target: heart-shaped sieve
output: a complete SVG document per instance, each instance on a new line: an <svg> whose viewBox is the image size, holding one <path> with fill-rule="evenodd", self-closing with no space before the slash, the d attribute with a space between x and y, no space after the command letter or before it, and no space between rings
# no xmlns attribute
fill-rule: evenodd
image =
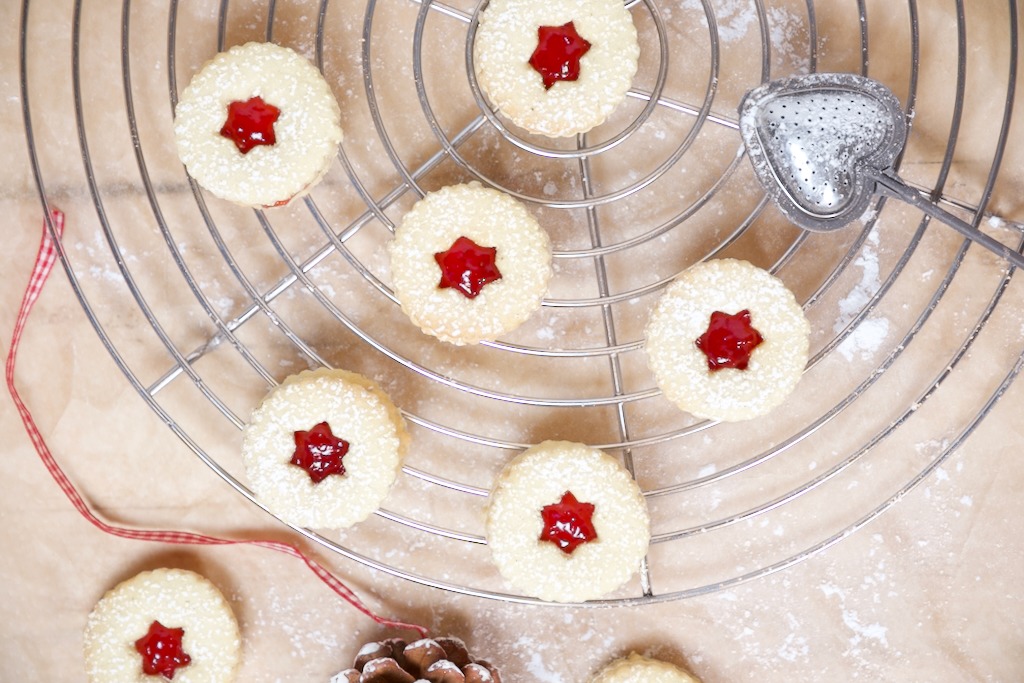
<svg viewBox="0 0 1024 683"><path fill-rule="evenodd" d="M863 215L877 191L909 203L1018 266L1024 267L1024 257L928 200L896 176L893 166L907 139L907 122L898 99L885 85L868 78L850 74L817 73L765 83L747 93L740 105L740 130L757 178L781 211L798 226L811 231L831 231L844 226Z"/></svg>

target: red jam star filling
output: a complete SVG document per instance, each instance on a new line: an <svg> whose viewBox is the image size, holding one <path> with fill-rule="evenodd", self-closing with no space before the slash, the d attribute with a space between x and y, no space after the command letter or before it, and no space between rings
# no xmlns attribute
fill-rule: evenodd
<svg viewBox="0 0 1024 683"><path fill-rule="evenodd" d="M728 314L718 311L712 313L707 331L696 340L696 346L706 355L709 370L714 371L726 368L743 370L747 368L753 350L762 343L763 337L751 324L750 310L743 310L735 314Z"/></svg>
<svg viewBox="0 0 1024 683"><path fill-rule="evenodd" d="M545 89L550 89L556 81L576 81L580 74L580 59L591 49L591 43L579 36L572 21L560 26L539 26L538 31L538 44L528 63L542 76Z"/></svg>
<svg viewBox="0 0 1024 683"><path fill-rule="evenodd" d="M543 530L539 540L552 542L566 554L571 554L579 545L597 539L597 534L592 522L595 507L592 503L580 503L570 491L565 491L559 503L545 506L540 510L544 525Z"/></svg>
<svg viewBox="0 0 1024 683"><path fill-rule="evenodd" d="M345 475L345 469L342 460L349 450L350 444L334 435L328 423L324 420L307 431L294 431L295 451L290 463L306 470L313 482L317 484L332 474Z"/></svg>
<svg viewBox="0 0 1024 683"><path fill-rule="evenodd" d="M258 146L276 144L274 126L280 115L280 109L263 101L261 97L255 96L246 101L234 101L229 104L226 121L219 134L231 140L243 155Z"/></svg>
<svg viewBox="0 0 1024 683"><path fill-rule="evenodd" d="M470 299L474 299L486 285L502 278L501 274L496 266L496 248L480 246L468 238L460 236L447 251L435 253L434 257L441 270L441 277L438 288L454 288Z"/></svg>
<svg viewBox="0 0 1024 683"><path fill-rule="evenodd" d="M141 655L143 672L147 675L160 675L169 680L173 679L177 669L188 666L192 658L182 650L182 640L185 630L181 628L166 628L158 621L154 621L150 624L147 634L137 640L134 645L137 652Z"/></svg>

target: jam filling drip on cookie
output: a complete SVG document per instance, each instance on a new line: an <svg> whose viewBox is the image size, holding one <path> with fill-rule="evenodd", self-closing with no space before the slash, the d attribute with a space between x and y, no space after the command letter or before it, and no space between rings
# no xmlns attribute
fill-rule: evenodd
<svg viewBox="0 0 1024 683"><path fill-rule="evenodd" d="M299 430L294 432L295 451L290 463L305 469L313 483L319 483L332 474L344 475L346 470L342 462L343 458L348 452L350 443L334 435L329 424L325 421L317 424L308 431Z"/></svg>
<svg viewBox="0 0 1024 683"><path fill-rule="evenodd" d="M538 44L529 61L530 66L541 75L545 89L550 89L556 81L576 81L580 74L580 59L591 49L591 44L577 33L574 22L570 21L562 26L539 26L538 31Z"/></svg>
<svg viewBox="0 0 1024 683"><path fill-rule="evenodd" d="M438 288L454 288L471 300L477 297L485 285L500 279L502 276L496 265L496 248L480 246L467 237L460 236L447 251L434 253L434 257L441 270L441 276Z"/></svg>
<svg viewBox="0 0 1024 683"><path fill-rule="evenodd" d="M544 506L541 511L544 526L539 540L552 542L566 554L571 554L579 545L597 539L597 534L592 522L595 506L590 503L579 502L571 491L565 491L559 503Z"/></svg>
<svg viewBox="0 0 1024 683"><path fill-rule="evenodd" d="M167 628L158 621L154 620L150 625L147 633L136 641L134 645L137 652L141 655L143 672L151 676L159 675L172 681L177 669L188 666L192 659L182 648L184 628Z"/></svg>
<svg viewBox="0 0 1024 683"><path fill-rule="evenodd" d="M706 355L709 370L714 371L726 368L745 370L748 366L753 350L763 342L763 336L752 326L750 311L745 309L735 314L729 314L718 311L713 312L706 332L696 340L696 346Z"/></svg>
<svg viewBox="0 0 1024 683"><path fill-rule="evenodd" d="M260 96L255 96L245 101L233 101L228 106L227 118L219 134L229 139L235 144L240 153L244 155L257 146L277 144L274 126L281 113L280 109L265 102Z"/></svg>

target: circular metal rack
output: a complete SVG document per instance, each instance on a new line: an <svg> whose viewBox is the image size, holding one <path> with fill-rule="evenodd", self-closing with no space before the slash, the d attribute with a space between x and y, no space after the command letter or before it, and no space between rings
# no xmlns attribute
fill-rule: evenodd
<svg viewBox="0 0 1024 683"><path fill-rule="evenodd" d="M554 140L525 133L490 107L473 74L472 45L482 4L422 0L181 2L170 0L77 1L69 8L22 0L21 93L27 142L43 206L78 207L60 249L61 262L90 322L131 385L188 448L255 506L236 453L247 414L278 380L305 367L340 366L375 377L402 407L415 441L403 475L378 515L346 532L297 531L324 548L398 577L456 592L518 602L536 602L508 591L490 565L482 531L487 492L502 464L526 445L552 437L588 442L623 458L645 492L652 513L653 543L638 580L598 604L639 604L698 595L777 572L816 555L877 518L934 471L971 435L1022 368L1021 291L1011 267L905 206L878 200L858 225L828 236L800 232L766 201L743 154L735 112L744 91L773 78L815 70L869 74L890 86L906 106L911 136L898 170L923 193L1020 249L1020 226L987 213L1001 189L1017 83L1018 29L1017 2L748 0L744 2L635 0L629 4L642 41L641 65L628 99L605 125L577 138ZM287 208L247 211L210 197L188 178L173 152L173 107L188 78L215 52L248 40L269 40L295 47L321 67L342 105L346 138L328 177L303 201ZM643 327L652 303L677 273L694 262L715 257L742 257L776 273L793 290L812 323L812 359L794 396L768 417L737 425L700 421L671 407L653 384L643 353ZM473 178L524 200L550 232L555 249L555 278L541 312L508 338L474 347L453 347L421 334L402 314L390 288L384 247L403 211L429 190Z"/></svg>

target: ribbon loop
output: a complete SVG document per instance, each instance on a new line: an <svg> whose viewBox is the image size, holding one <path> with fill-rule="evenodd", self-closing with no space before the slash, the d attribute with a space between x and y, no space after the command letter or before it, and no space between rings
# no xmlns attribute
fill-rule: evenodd
<svg viewBox="0 0 1024 683"><path fill-rule="evenodd" d="M252 545L277 551L302 560L311 571L336 594L357 610L378 624L394 629L416 631L424 638L428 632L423 626L384 618L371 611L353 591L323 566L292 544L270 540L233 540L186 531L133 529L110 524L94 513L60 466L46 443L29 410L22 400L15 383L16 358L22 335L30 314L52 270L58 255L58 249L49 228L51 223L57 240L62 239L66 216L60 211L52 208L49 222L44 221L41 241L29 282L22 298L14 328L5 367L6 384L26 431L46 469L72 505L91 524L107 534L126 539L182 545Z"/></svg>

